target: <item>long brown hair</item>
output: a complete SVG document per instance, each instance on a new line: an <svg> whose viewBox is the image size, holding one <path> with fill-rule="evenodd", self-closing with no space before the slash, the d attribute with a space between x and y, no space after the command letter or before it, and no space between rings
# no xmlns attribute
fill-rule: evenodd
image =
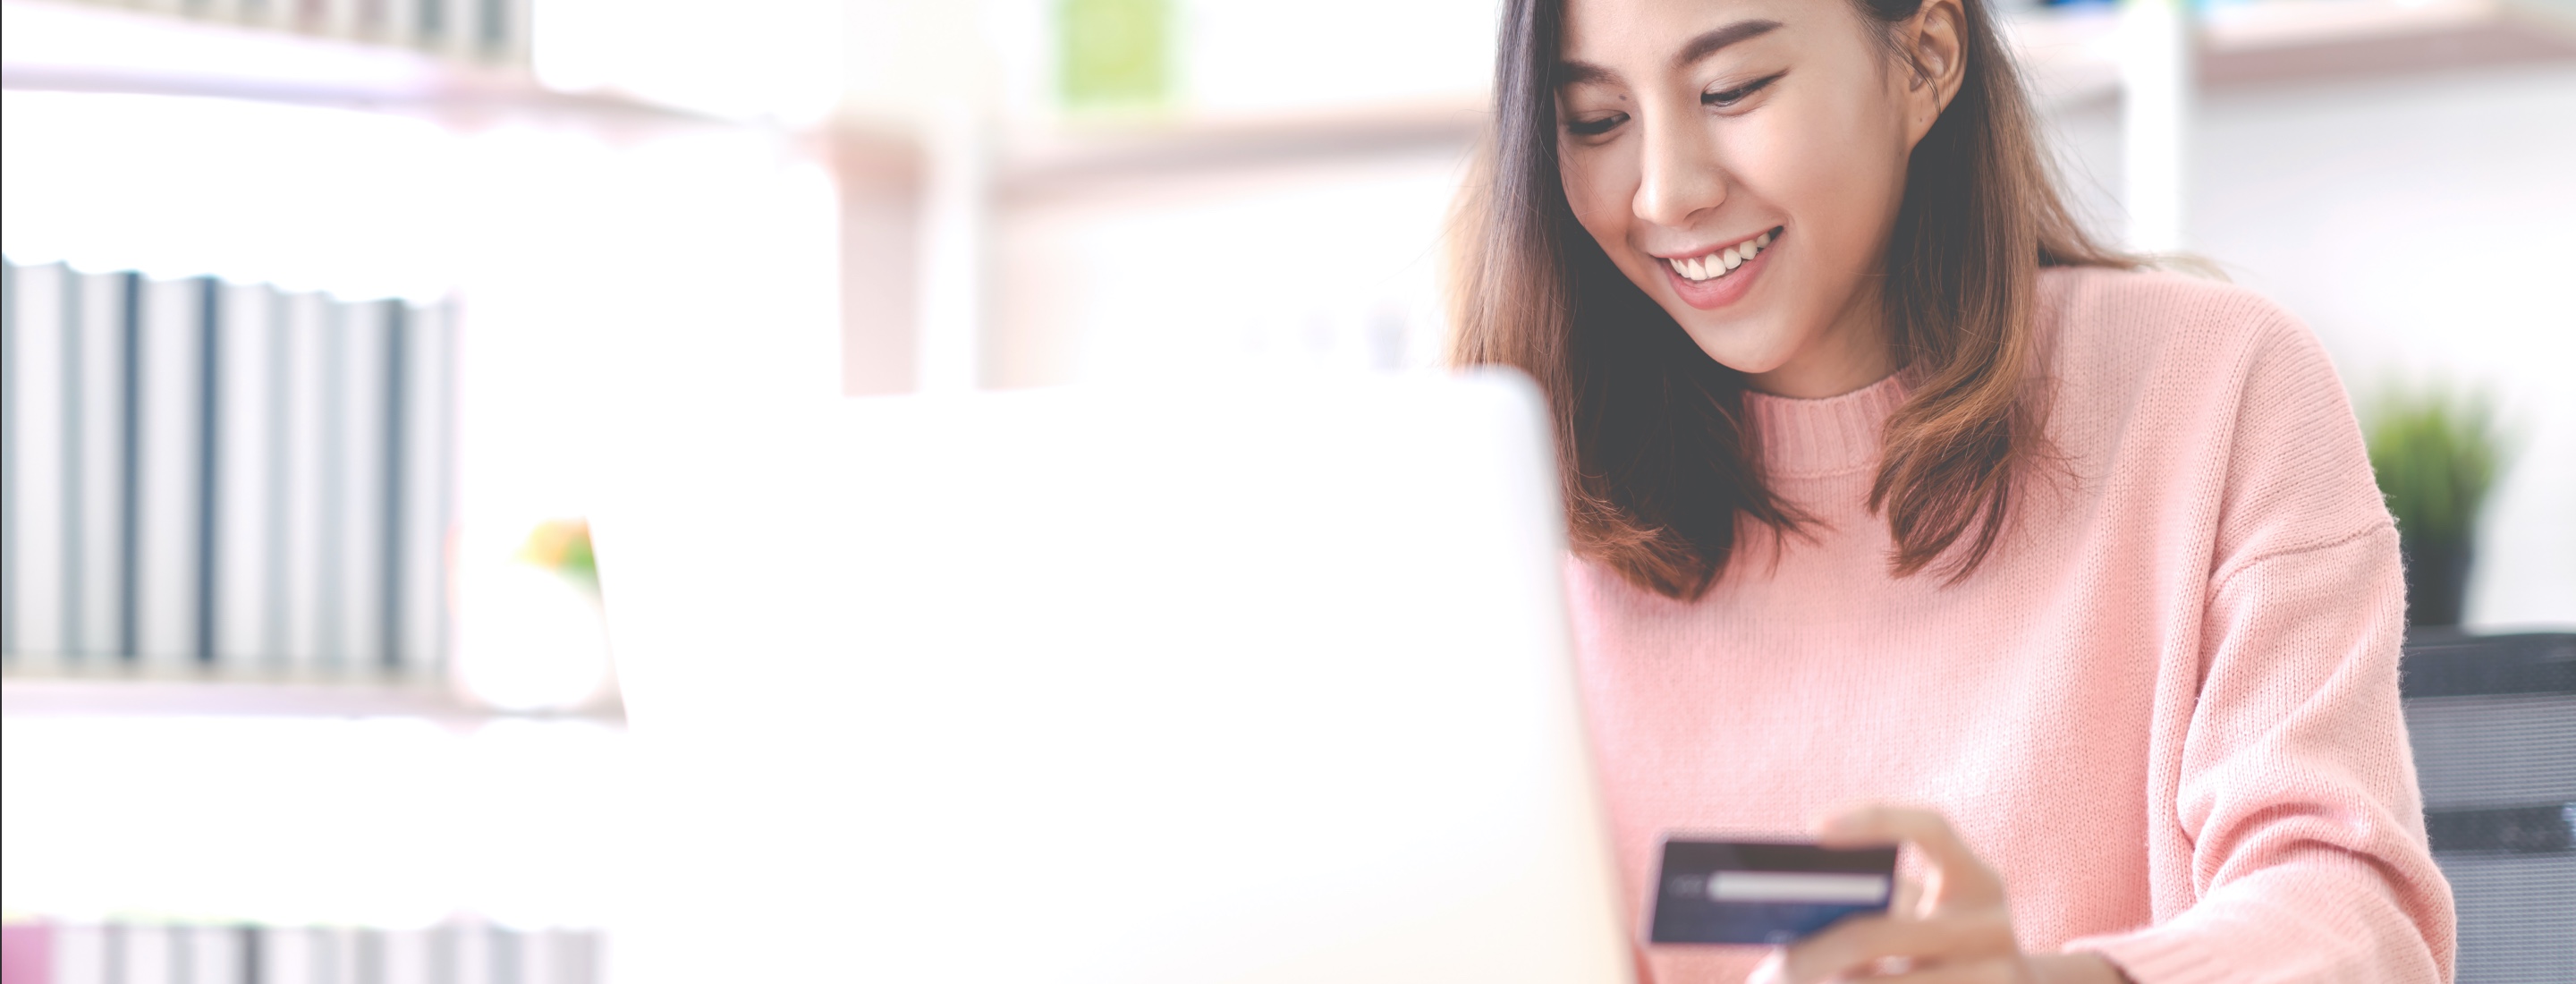
<svg viewBox="0 0 2576 984"><path fill-rule="evenodd" d="M1560 448L1560 475L1575 549L1647 589L1675 598L1697 598L1720 578L1745 531L1795 532L1807 518L1768 489L1744 404L1743 375L1709 358L1659 306L1625 278L1574 218L1558 170L1556 101L1564 0L1507 0L1494 79L1497 114L1488 147L1461 200L1453 363L1510 365L1534 377L1549 400ZM1895 544L1890 569L1905 577L1935 566L1953 581L1971 574L1996 547L2022 475L2038 452L2047 394L2037 379L2033 310L2038 269L2047 265L2134 266L2135 261L2094 243L2064 205L2040 147L2017 73L1981 0L1962 0L1963 79L1955 97L1913 151L1883 275L1884 316L1895 361L1907 371L1910 395L1888 423L1869 508L1886 513ZM1923 0L1854 0L1898 59L1894 25L1914 15Z"/></svg>

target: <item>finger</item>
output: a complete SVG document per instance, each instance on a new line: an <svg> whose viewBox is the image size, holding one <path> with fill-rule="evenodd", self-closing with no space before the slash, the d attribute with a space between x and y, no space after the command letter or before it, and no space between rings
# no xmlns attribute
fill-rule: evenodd
<svg viewBox="0 0 2576 984"><path fill-rule="evenodd" d="M1840 813L1827 819L1818 829L1820 843L1830 847L1860 846L1898 842L1911 844L1920 849L1937 874L1934 896L1937 905L1998 906L2004 903L2004 890L1999 876L1984 864L1937 811L1913 807L1872 805Z"/></svg>
<svg viewBox="0 0 2576 984"><path fill-rule="evenodd" d="M1975 961L1946 963L1909 970L1901 973L1868 978L1869 984L2016 984L2018 977L2016 964L2009 956Z"/></svg>
<svg viewBox="0 0 2576 984"><path fill-rule="evenodd" d="M2007 922L1981 918L1896 919L1880 916L1848 918L1787 948L1781 957L1784 979L1799 984L1832 980L1844 975L1860 976L1881 960L1893 957L1909 958L1921 964L1976 960L2016 952Z"/></svg>
<svg viewBox="0 0 2576 984"><path fill-rule="evenodd" d="M1893 894L1889 910L1891 914L1900 918L1926 918L1931 914L1923 909L1923 885L1918 879L1900 876Z"/></svg>

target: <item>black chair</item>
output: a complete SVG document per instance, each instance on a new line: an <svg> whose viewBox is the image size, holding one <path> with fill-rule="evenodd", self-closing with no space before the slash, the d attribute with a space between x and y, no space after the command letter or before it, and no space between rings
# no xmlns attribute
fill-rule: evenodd
<svg viewBox="0 0 2576 984"><path fill-rule="evenodd" d="M2458 984L2576 983L2576 633L2474 635L2442 630L2417 630L2405 644L2401 688L2434 857L2452 885L2458 913Z"/></svg>

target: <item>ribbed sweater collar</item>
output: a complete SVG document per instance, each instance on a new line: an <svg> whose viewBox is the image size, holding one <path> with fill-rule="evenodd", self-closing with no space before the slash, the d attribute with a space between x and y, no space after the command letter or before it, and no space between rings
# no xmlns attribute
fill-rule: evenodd
<svg viewBox="0 0 2576 984"><path fill-rule="evenodd" d="M1821 476L1872 468L1879 460L1885 423L1904 400L1907 389L1899 372L1856 391L1828 398L1798 399L1746 391L1744 402L1760 445L1768 474L1779 477Z"/></svg>

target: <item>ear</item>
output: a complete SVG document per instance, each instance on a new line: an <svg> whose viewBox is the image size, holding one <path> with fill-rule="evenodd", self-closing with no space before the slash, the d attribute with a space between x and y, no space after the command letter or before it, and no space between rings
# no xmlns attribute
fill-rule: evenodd
<svg viewBox="0 0 2576 984"><path fill-rule="evenodd" d="M1916 12L1899 26L1899 41L1909 69L1905 89L1907 144L1909 148L1924 136L1957 93L1965 76L1965 16L1960 0L1923 0Z"/></svg>

